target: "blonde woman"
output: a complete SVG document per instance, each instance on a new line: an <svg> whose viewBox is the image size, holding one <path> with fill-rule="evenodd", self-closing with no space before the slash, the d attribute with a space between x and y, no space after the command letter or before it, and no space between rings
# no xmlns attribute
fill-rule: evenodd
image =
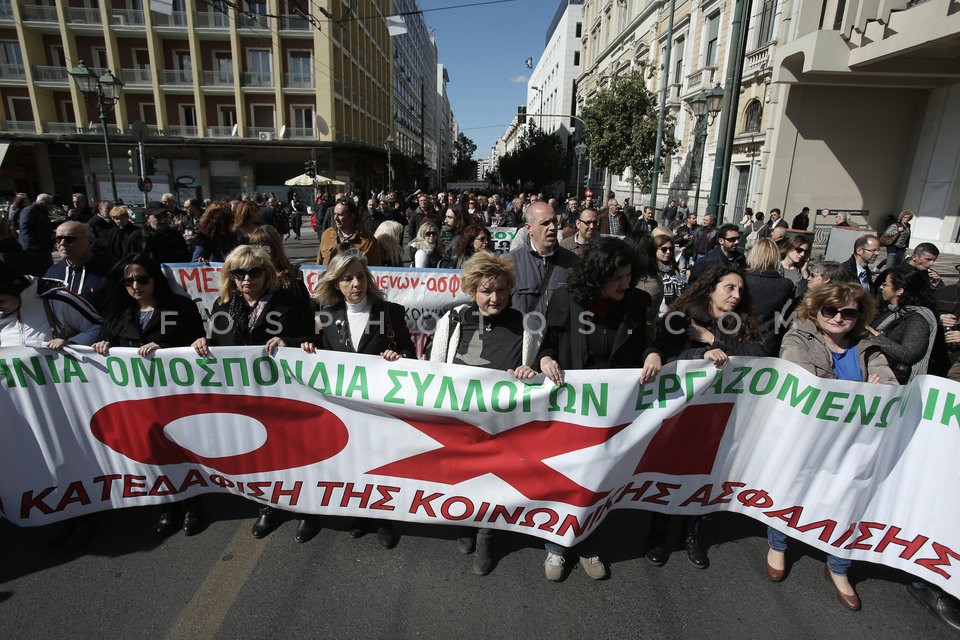
<svg viewBox="0 0 960 640"><path fill-rule="evenodd" d="M383 266L392 267L402 267L404 260L401 244L404 226L395 220L387 220L380 223L374 235L380 244L381 256L381 260Z"/></svg>
<svg viewBox="0 0 960 640"><path fill-rule="evenodd" d="M366 256L358 250L351 249L335 254L312 294L320 306L319 316L323 325L320 336L314 340L301 342L301 346L307 353L315 353L317 349L379 356L388 361L396 361L402 357L415 358L416 352L406 323L404 306L386 301L369 270ZM351 527L351 535L359 538L370 528L376 527L380 544L385 548L392 548L398 540L390 521L357 519Z"/></svg>
<svg viewBox="0 0 960 640"><path fill-rule="evenodd" d="M425 221L420 227L415 238L409 244L412 266L416 268L436 268L443 257L439 247L439 229L432 221Z"/></svg>
<svg viewBox="0 0 960 640"><path fill-rule="evenodd" d="M760 238L749 254L747 260L747 270L744 277L745 284L754 302L754 315L762 325L767 355L776 355L783 334L786 330L788 317L792 311L795 294L794 284L779 271L781 253L775 242L769 238Z"/></svg>

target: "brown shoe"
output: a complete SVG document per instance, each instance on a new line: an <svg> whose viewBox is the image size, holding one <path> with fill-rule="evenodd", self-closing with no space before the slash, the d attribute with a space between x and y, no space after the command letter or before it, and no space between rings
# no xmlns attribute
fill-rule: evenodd
<svg viewBox="0 0 960 640"><path fill-rule="evenodd" d="M766 573L770 580L777 583L781 582L785 578L786 572L786 568L777 569L770 564L769 559L769 552L774 550L770 549L767 557L765 560L765 565Z"/></svg>
<svg viewBox="0 0 960 640"><path fill-rule="evenodd" d="M834 588L838 599L844 606L854 611L859 611L861 608L861 602L857 594L855 593L851 595L844 594L837 586L833 579L833 574L828 565L824 565L824 574L827 581L829 581Z"/></svg>

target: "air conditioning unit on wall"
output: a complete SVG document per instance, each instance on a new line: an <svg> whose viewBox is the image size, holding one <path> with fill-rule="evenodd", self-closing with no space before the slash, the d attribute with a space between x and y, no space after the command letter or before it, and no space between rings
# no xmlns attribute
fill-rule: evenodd
<svg viewBox="0 0 960 640"><path fill-rule="evenodd" d="M259 132L258 136L260 141L269 141L273 139L273 133L264 131L265 132Z"/></svg>

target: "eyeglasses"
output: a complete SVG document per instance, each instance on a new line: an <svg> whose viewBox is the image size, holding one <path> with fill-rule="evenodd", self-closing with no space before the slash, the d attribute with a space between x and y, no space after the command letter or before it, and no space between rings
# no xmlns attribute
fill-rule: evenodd
<svg viewBox="0 0 960 640"><path fill-rule="evenodd" d="M590 220L578 219L578 223L579 222L583 223L586 226L595 226L599 223L597 219Z"/></svg>
<svg viewBox="0 0 960 640"><path fill-rule="evenodd" d="M802 247L798 247L794 249L795 252L799 254L806 254L810 251L808 250L810 249Z"/></svg>
<svg viewBox="0 0 960 640"><path fill-rule="evenodd" d="M260 267L254 267L249 269L242 269L238 268L230 271L229 274L234 280L244 280L248 275L251 280L255 280L264 275L264 269Z"/></svg>
<svg viewBox="0 0 960 640"><path fill-rule="evenodd" d="M673 246L664 246L657 249L659 250L657 251L666 253L675 251Z"/></svg>
<svg viewBox="0 0 960 640"><path fill-rule="evenodd" d="M859 316L859 310L857 309L848 308L840 309L834 306L826 305L819 309L820 316L826 319L834 319L839 314L844 321L855 321Z"/></svg>
<svg viewBox="0 0 960 640"><path fill-rule="evenodd" d="M136 276L126 277L122 278L122 282L127 286L131 286L135 283L142 285L145 285L152 281L152 277L149 275L143 275L141 276Z"/></svg>
<svg viewBox="0 0 960 640"><path fill-rule="evenodd" d="M737 243L741 240L740 236L734 236L736 237L723 238L721 239L727 242L733 243Z"/></svg>
<svg viewBox="0 0 960 640"><path fill-rule="evenodd" d="M56 242L68 245L74 244L79 238L75 236L56 236Z"/></svg>

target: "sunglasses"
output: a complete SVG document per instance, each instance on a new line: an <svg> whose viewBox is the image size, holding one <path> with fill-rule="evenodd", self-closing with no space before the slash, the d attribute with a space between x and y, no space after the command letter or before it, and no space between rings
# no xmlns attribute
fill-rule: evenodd
<svg viewBox="0 0 960 640"><path fill-rule="evenodd" d="M56 236L56 242L68 245L74 244L79 238L75 236Z"/></svg>
<svg viewBox="0 0 960 640"><path fill-rule="evenodd" d="M672 252L674 251L674 247L670 246L663 246L665 247L660 247L659 246L658 251L666 253L668 252Z"/></svg>
<svg viewBox="0 0 960 640"><path fill-rule="evenodd" d="M152 277L148 275L138 276L126 277L122 278L122 282L127 286L131 286L135 283L142 285L145 285L152 281Z"/></svg>
<svg viewBox="0 0 960 640"><path fill-rule="evenodd" d="M825 319L834 319L839 314L842 319L846 321L855 321L859 316L859 310L850 308L840 309L834 306L827 305L820 308L819 313Z"/></svg>
<svg viewBox="0 0 960 640"><path fill-rule="evenodd" d="M249 269L232 269L229 273L230 277L236 280L244 280L248 275L251 280L255 280L264 275L264 269L260 267L254 267Z"/></svg>
<svg viewBox="0 0 960 640"><path fill-rule="evenodd" d="M794 249L795 252L799 254L806 254L810 251L809 250L808 248L799 247Z"/></svg>
<svg viewBox="0 0 960 640"><path fill-rule="evenodd" d="M721 238L721 239L727 242L733 243L737 243L741 240L740 236L735 236L737 237Z"/></svg>
<svg viewBox="0 0 960 640"><path fill-rule="evenodd" d="M438 233L436 232L425 232L424 235L426 237L434 237L438 235Z"/></svg>

